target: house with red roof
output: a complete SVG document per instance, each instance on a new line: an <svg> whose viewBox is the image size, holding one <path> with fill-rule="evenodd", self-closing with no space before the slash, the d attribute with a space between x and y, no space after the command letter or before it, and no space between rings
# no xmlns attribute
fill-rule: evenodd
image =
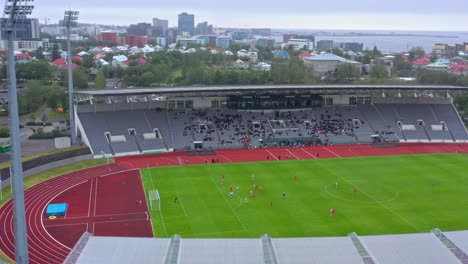
<svg viewBox="0 0 468 264"><path fill-rule="evenodd" d="M468 62L462 61L458 61L457 63L453 65L448 68L448 72L453 74L460 75L464 75L468 76Z"/></svg>
<svg viewBox="0 0 468 264"><path fill-rule="evenodd" d="M15 60L18 62L20 62L24 63L29 62L33 60L33 57L31 56L27 53L22 53L20 54L16 54L15 56Z"/></svg>
<svg viewBox="0 0 468 264"><path fill-rule="evenodd" d="M309 52L303 52L299 54L298 57L302 60L306 59L305 58L313 56L313 54Z"/></svg>
<svg viewBox="0 0 468 264"><path fill-rule="evenodd" d="M430 63L432 62L427 59L423 57L423 58L418 59L412 62L413 68L413 70L422 69L420 68L425 68L426 66L432 64Z"/></svg>
<svg viewBox="0 0 468 264"><path fill-rule="evenodd" d="M68 64L66 59L62 57L62 58L57 59L51 63L61 69L68 69ZM73 63L72 66L73 69L77 68L78 66L77 64Z"/></svg>
<svg viewBox="0 0 468 264"><path fill-rule="evenodd" d="M83 60L81 56L78 56L74 55L76 56L72 56L72 60L81 61Z"/></svg>

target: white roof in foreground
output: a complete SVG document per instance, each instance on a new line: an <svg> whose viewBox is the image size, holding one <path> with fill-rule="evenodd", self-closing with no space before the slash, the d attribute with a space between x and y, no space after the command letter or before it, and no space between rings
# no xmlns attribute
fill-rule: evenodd
<svg viewBox="0 0 468 264"><path fill-rule="evenodd" d="M76 264L97 264L110 263L117 264L140 263L162 263L166 254L171 239L136 238L104 237L98 237L92 236L87 243Z"/></svg>
<svg viewBox="0 0 468 264"><path fill-rule="evenodd" d="M355 248L351 240L347 237L318 237L316 238L293 238L273 239L273 243L276 249L279 262L280 263L311 264L334 264L338 263L357 264L362 264L362 259Z"/></svg>
<svg viewBox="0 0 468 264"><path fill-rule="evenodd" d="M260 240L258 239L181 239L181 249L179 263L182 264L216 264L220 263L227 264L234 264L238 263L247 264L257 264L263 262L263 255Z"/></svg>
<svg viewBox="0 0 468 264"><path fill-rule="evenodd" d="M458 231L456 232L444 232L445 236L461 250L466 254L468 255L468 231Z"/></svg>
<svg viewBox="0 0 468 264"><path fill-rule="evenodd" d="M175 261L180 264L244 264L271 263L272 257L279 263L316 264L350 264L365 263L358 250L349 237L276 238L271 238L271 245L260 238L246 239L188 239L182 238L174 240L166 238L136 238L114 237L95 237L91 236L78 258L76 264L92 264L111 263L115 264L144 263L161 264L168 260ZM369 255L377 264L457 264L461 263L451 251L432 233L370 236L358 236L359 240L362 244ZM457 232L443 232L457 247L466 252L468 248L468 231L461 231ZM178 245L178 250L170 246ZM171 256L167 260L166 256Z"/></svg>
<svg viewBox="0 0 468 264"><path fill-rule="evenodd" d="M434 264L460 264L460 262L440 241L435 235L428 233L422 234L389 235L379 236L364 236L360 237L361 240L366 246L378 263L383 264L411 264L415 263Z"/></svg>

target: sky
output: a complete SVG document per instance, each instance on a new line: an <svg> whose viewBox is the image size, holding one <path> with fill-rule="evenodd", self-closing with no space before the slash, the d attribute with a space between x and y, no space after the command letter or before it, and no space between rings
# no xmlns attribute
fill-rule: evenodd
<svg viewBox="0 0 468 264"><path fill-rule="evenodd" d="M212 1L190 0L169 0L165 1L157 0L60 0L36 0L32 17L37 17L44 23L45 18L50 19L49 23L56 23L63 15L64 10L68 9L80 11L80 22L113 25L127 25L140 22L151 22L153 18L168 19L170 26L177 26L177 14L184 12L195 14L195 23L206 21L218 27L233 27L250 28L261 27L291 29L343 29L366 30L417 30L440 31L468 31L468 11L466 11L466 0L361 0L357 1L345 0L323 0L319 1L305 0L272 1L248 0L216 0Z"/></svg>

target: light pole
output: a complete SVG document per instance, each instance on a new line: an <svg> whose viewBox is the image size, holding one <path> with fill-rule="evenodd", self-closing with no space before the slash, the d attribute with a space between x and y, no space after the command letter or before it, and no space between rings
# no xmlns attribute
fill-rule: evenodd
<svg viewBox="0 0 468 264"><path fill-rule="evenodd" d="M33 0L7 0L5 6L4 14L8 17L8 21L6 30L8 39L8 62L7 66L8 72L9 113L9 122L11 150L12 169L11 171L13 196L14 214L15 253L16 263L25 264L29 263L25 215L23 176L21 158L21 147L19 125L20 127L17 92L16 72L14 50L14 38L13 34L18 23L25 19L27 15L31 14L34 7L32 4Z"/></svg>
<svg viewBox="0 0 468 264"><path fill-rule="evenodd" d="M78 11L74 11L68 10L70 11L65 11L64 20L60 21L60 25L66 27L67 31L67 43L68 49L67 53L68 53L67 57L68 71L68 81L69 103L70 124L71 134L71 144L73 145L77 144L76 133L76 129L74 108L74 98L73 100L74 95L73 72L72 56L71 39L71 27L76 27L79 13Z"/></svg>

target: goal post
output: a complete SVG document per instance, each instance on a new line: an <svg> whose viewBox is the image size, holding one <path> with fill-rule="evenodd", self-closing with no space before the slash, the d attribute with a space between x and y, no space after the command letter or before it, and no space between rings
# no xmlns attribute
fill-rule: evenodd
<svg viewBox="0 0 468 264"><path fill-rule="evenodd" d="M160 198L159 191L157 190L150 190L149 193L149 199L150 210L152 210L159 211L161 208L161 203L160 205L161 200Z"/></svg>

